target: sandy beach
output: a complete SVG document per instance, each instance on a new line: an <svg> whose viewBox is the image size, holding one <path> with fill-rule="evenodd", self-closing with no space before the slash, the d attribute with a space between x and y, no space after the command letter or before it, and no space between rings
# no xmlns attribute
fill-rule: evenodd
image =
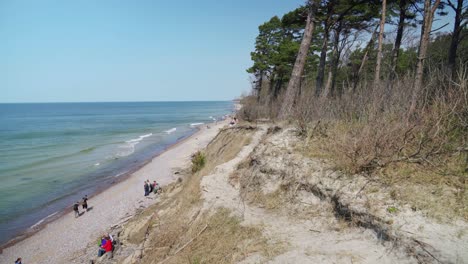
<svg viewBox="0 0 468 264"><path fill-rule="evenodd" d="M178 177L174 173L180 168L188 164L191 154L200 149L204 148L217 134L220 129L227 123L221 122L215 125L211 124L209 129L205 125L195 134L183 141L178 143L153 159L147 164L131 175L128 179L116 184L88 200L88 206L93 209L83 214L78 218L71 212L48 224L41 230L30 237L7 248L0 255L0 263L13 263L18 257L22 257L24 263L65 263L76 253L85 249L88 244L94 241L113 225L134 214L138 208L143 208L155 202L154 195L144 198L143 182L147 179L151 181L155 180L163 186L175 181Z"/></svg>

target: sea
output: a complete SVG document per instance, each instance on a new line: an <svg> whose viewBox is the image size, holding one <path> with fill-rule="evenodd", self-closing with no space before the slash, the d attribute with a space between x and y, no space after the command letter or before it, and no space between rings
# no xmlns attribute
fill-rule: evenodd
<svg viewBox="0 0 468 264"><path fill-rule="evenodd" d="M198 127L219 120L234 111L234 105L232 101L201 102L125 102L93 103L30 103L0 104L0 245L19 235L33 230L45 222L55 217L85 195L90 195L111 185L172 145L196 132Z"/></svg>

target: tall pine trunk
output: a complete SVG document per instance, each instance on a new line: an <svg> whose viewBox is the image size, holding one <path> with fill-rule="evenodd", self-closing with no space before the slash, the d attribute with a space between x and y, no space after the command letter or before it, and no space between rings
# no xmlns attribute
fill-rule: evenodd
<svg viewBox="0 0 468 264"><path fill-rule="evenodd" d="M374 81L374 86L378 86L380 83L380 75L382 59L382 53L383 39L384 31L386 16L386 0L382 1L381 15L380 24L380 28L378 42L378 50L376 63L376 67Z"/></svg>
<svg viewBox="0 0 468 264"><path fill-rule="evenodd" d="M457 2L457 6L455 7L449 0L449 5L455 12L455 16L454 27L451 40L450 47L448 55L448 63L450 74L453 80L455 80L457 76L456 75L456 59L458 46L460 39L462 17L463 7L463 0L458 0Z"/></svg>
<svg viewBox="0 0 468 264"><path fill-rule="evenodd" d="M316 81L316 86L315 95L319 97L322 92L322 90L324 79L325 71L326 59L327 55L328 45L329 32L328 23L325 23L324 28L324 38L322 44L321 52L320 57L318 69Z"/></svg>
<svg viewBox="0 0 468 264"><path fill-rule="evenodd" d="M395 39L394 46L391 53L391 69L389 78L390 82L395 79L396 75L399 53L401 45L405 23L406 17L407 1L405 0L400 0L399 3L399 17L397 29L397 34Z"/></svg>
<svg viewBox="0 0 468 264"><path fill-rule="evenodd" d="M338 71L338 67L340 60L341 55L340 42L340 37L342 29L342 20L340 20L335 31L334 42L334 55L332 60L331 69L331 79L330 94L332 97L335 96L341 96L342 92L341 89L336 88L336 80Z"/></svg>
<svg viewBox="0 0 468 264"><path fill-rule="evenodd" d="M258 79L256 84L257 98L257 102L260 102L261 100L261 96L263 84L263 78L264 74L263 70L261 71L260 71Z"/></svg>
<svg viewBox="0 0 468 264"><path fill-rule="evenodd" d="M302 74L304 70L306 61L312 38L315 26L315 16L319 0L309 0L309 10L307 18L306 25L301 43L299 50L286 91L280 114L280 118L284 118L288 117L291 113L297 96L299 91L299 87Z"/></svg>
<svg viewBox="0 0 468 264"><path fill-rule="evenodd" d="M435 12L437 8L440 3L440 0L436 0L432 6L431 4L431 0L425 0L424 5L424 10L423 25L421 26L421 30L420 43L418 53L418 59L416 69L416 73L412 96L411 100L411 104L409 110L408 117L410 117L415 113L421 93L423 82L424 64L429 43L433 20Z"/></svg>
<svg viewBox="0 0 468 264"><path fill-rule="evenodd" d="M325 75L326 61L328 48L328 44L330 33L330 29L333 24L332 17L334 13L334 7L336 3L335 1L329 1L327 4L326 14L326 18L324 20L324 36L321 51L319 63L317 74L316 83L315 95L319 97L322 93Z"/></svg>

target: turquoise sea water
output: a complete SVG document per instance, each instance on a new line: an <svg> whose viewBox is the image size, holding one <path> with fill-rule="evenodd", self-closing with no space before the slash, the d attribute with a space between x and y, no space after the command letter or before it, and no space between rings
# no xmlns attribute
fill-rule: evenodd
<svg viewBox="0 0 468 264"><path fill-rule="evenodd" d="M112 184L118 177L135 168L169 146L195 132L197 124L210 122L232 112L233 108L232 101L224 102L163 102L113 103L50 103L38 104L0 104L0 244L62 210L85 194L89 195L98 189Z"/></svg>

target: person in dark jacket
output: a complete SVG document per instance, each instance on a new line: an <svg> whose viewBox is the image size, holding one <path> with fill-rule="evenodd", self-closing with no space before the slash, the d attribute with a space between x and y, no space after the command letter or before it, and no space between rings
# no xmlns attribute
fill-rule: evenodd
<svg viewBox="0 0 468 264"><path fill-rule="evenodd" d="M88 207L87 202L88 199L86 194L82 199L82 206L83 210L88 211Z"/></svg>
<svg viewBox="0 0 468 264"><path fill-rule="evenodd" d="M15 264L22 264L22 259L20 256L15 262Z"/></svg>
<svg viewBox="0 0 468 264"><path fill-rule="evenodd" d="M149 185L145 180L144 186L145 196L148 196L149 194Z"/></svg>
<svg viewBox="0 0 468 264"><path fill-rule="evenodd" d="M149 180L147 180L147 183L149 187L149 193L152 193L153 191L153 186Z"/></svg>
<svg viewBox="0 0 468 264"><path fill-rule="evenodd" d="M79 209L79 202L77 202L73 205L73 209L75 213L75 218L80 216Z"/></svg>

